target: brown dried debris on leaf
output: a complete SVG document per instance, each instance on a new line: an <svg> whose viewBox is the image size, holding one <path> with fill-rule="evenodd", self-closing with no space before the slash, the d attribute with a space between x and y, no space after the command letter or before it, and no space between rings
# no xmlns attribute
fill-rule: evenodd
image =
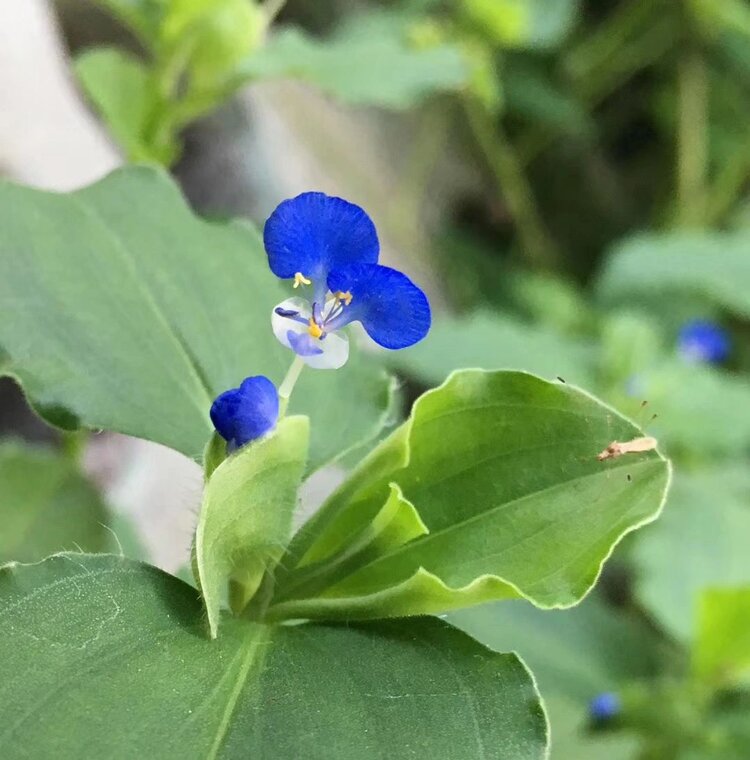
<svg viewBox="0 0 750 760"><path fill-rule="evenodd" d="M612 441L604 450L597 455L598 461L603 461L617 458L625 454L640 453L651 451L657 447L658 443L656 439L652 437L640 437L627 442Z"/></svg>

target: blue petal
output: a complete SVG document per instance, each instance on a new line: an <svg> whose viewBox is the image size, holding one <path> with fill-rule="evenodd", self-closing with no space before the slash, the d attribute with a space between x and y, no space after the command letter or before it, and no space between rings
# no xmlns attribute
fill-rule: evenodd
<svg viewBox="0 0 750 760"><path fill-rule="evenodd" d="M266 434L275 428L279 414L279 402L277 390L271 381L263 376L247 377L238 388L229 390L219 395L213 403L210 412L211 419L219 435L235 448L239 447Z"/></svg>
<svg viewBox="0 0 750 760"><path fill-rule="evenodd" d="M317 283L325 283L330 270L352 263L376 263L378 259L379 243L376 230L372 221L363 209L338 197L334 197L318 192L308 192L282 202L269 217L264 227L264 242L268 255L270 268L279 278L292 278L298 272Z"/></svg>
<svg viewBox="0 0 750 760"><path fill-rule="evenodd" d="M589 712L592 719L596 721L605 721L610 720L618 715L621 710L621 703L618 695L612 692L605 692L598 695L592 699L589 705Z"/></svg>
<svg viewBox="0 0 750 760"><path fill-rule="evenodd" d="M694 320L687 323L681 328L678 339L678 349L685 358L695 361L711 363L719 363L725 361L729 356L731 344L729 335L723 328L712 322L701 320Z"/></svg>
<svg viewBox="0 0 750 760"><path fill-rule="evenodd" d="M313 338L309 334L303 333L299 333L289 330L286 335L290 345L296 354L300 356L311 356L323 354L323 350L318 346Z"/></svg>
<svg viewBox="0 0 750 760"><path fill-rule="evenodd" d="M391 349L401 349L412 345L425 337L430 328L431 316L429 303L424 292L402 273L391 268L375 264L355 264L332 271L328 278L328 287L332 291L351 292L352 300L349 306L345 306L343 314L332 321L336 322L325 329L336 329L352 321L360 321L371 338L381 346Z"/></svg>

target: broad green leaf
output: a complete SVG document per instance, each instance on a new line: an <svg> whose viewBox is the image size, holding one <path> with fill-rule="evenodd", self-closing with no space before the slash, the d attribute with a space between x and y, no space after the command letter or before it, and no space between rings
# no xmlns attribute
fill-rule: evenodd
<svg viewBox="0 0 750 760"><path fill-rule="evenodd" d="M711 682L722 684L744 682L750 686L750 586L733 588L713 588L705 591L699 596L697 629L693 653L693 670L697 676Z"/></svg>
<svg viewBox="0 0 750 760"><path fill-rule="evenodd" d="M638 740L629 736L594 735L588 731L588 703L599 693L620 690L633 680L653 678L663 666L657 638L635 620L608 607L595 596L590 596L575 608L563 611L541 611L522 601L490 604L448 615L449 621L495 651L516 650L531 667L538 682L550 715L552 743L551 760L634 760Z"/></svg>
<svg viewBox="0 0 750 760"><path fill-rule="evenodd" d="M0 564L9 561L33 562L59 551L79 549L87 551L102 550L109 545L108 518L106 509L97 490L78 470L73 462L53 450L25 445L12 441L0 443Z"/></svg>
<svg viewBox="0 0 750 760"><path fill-rule="evenodd" d="M199 459L212 430L208 414L213 398L251 375L263 374L279 384L294 356L273 337L270 324L271 309L289 295L289 288L271 275L258 233L247 222L211 223L195 218L169 176L155 168L133 167L117 171L91 187L70 195L48 193L4 183L0 184L0 345L10 360L6 371L18 377L35 407L52 423L114 430L159 442ZM300 379L289 412L309 415L313 427L309 468L313 469L379 434L390 408L392 389L384 372L355 353L344 368L335 372L306 370Z"/></svg>
<svg viewBox="0 0 750 760"><path fill-rule="evenodd" d="M237 72L239 79L291 78L303 80L348 103L377 105L395 109L408 108L434 92L459 89L467 82L468 72L459 50L448 45L425 49L415 49L408 41L408 26L398 14L371 13L360 16L345 26L331 39L317 40L296 29L286 29L271 38L266 45L243 62Z"/></svg>
<svg viewBox="0 0 750 760"><path fill-rule="evenodd" d="M666 235L640 235L629 239L617 246L610 256L598 284L600 298L610 301L626 301L636 295L657 298L664 294L684 293L696 295L745 317L750 316L750 239L745 232L731 233L674 233Z"/></svg>
<svg viewBox="0 0 750 760"><path fill-rule="evenodd" d="M684 642L694 637L694 610L699 594L708 586L725 586L750 583L750 556L747 550L747 537L750 533L750 475L744 465L711 469L693 473L679 472L674 482L663 518L650 530L639 536L633 554L638 571L636 589L641 603L672 635Z"/></svg>
<svg viewBox="0 0 750 760"><path fill-rule="evenodd" d="M0 574L0 659L4 664L0 690L0 742L5 757L105 758L116 760L138 757L181 760L233 758L336 760L418 757L452 760L466 756L498 760L542 760L546 755L546 720L531 676L515 655L494 653L437 619L383 622L359 626L312 625L271 627L239 619L225 620L218 641L206 640L201 608L194 589L152 567L108 556L62 555L38 565L6 567Z"/></svg>
<svg viewBox="0 0 750 760"><path fill-rule="evenodd" d="M654 519L660 511L669 478L669 465L656 451L600 462L596 455L613 440L627 441L642 435L635 425L581 390L523 373L470 370L454 373L444 385L418 399L409 420L373 451L294 539L278 570L276 594L268 613L273 617L366 618L436 612L504 598L526 597L542 608L574 605L594 584L603 564L622 536ZM334 556L315 563L320 547L346 546L347 538L364 530L382 508L394 483L417 512L429 534L390 547L357 567L345 562L332 576L326 568L338 559Z"/></svg>
<svg viewBox="0 0 750 760"><path fill-rule="evenodd" d="M96 108L113 136L130 160L137 161L159 158L150 155L146 133L156 100L155 89L150 72L142 61L132 55L115 48L97 48L85 52L75 60L75 71L88 97Z"/></svg>
<svg viewBox="0 0 750 760"><path fill-rule="evenodd" d="M593 345L562 336L550 330L523 323L513 318L484 312L480 312L467 318L435 320L428 339L406 352L389 356L389 361L401 370L430 385L440 384L452 371L465 367L479 367L487 369L507 368L524 370L552 378L559 376L570 382L585 385L591 384L594 370L595 351Z"/></svg>
<svg viewBox="0 0 750 760"><path fill-rule="evenodd" d="M195 541L197 576L207 612L211 636L215 638L218 630L221 606L230 578L241 598L230 600L241 610L257 590L266 569L272 568L284 550L291 534L293 513L297 502L297 492L305 467L309 438L309 423L306 417L292 417L281 420L274 433L242 448L216 468L206 484Z"/></svg>

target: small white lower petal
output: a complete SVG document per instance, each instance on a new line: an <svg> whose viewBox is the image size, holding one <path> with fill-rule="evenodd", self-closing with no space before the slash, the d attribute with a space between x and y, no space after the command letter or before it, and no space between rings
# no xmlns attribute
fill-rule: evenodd
<svg viewBox="0 0 750 760"><path fill-rule="evenodd" d="M349 342L346 336L334 333L330 333L322 340L318 341L318 346L323 350L323 354L301 357L306 364L314 369L337 369L343 366L347 362L349 354Z"/></svg>
<svg viewBox="0 0 750 760"><path fill-rule="evenodd" d="M275 307L272 313L272 327L275 337L285 346L291 349L287 334L289 330L299 333L307 332L307 327L303 324L277 314L275 309L279 308L290 311L295 311L299 312L299 316L308 321L311 316L311 307L309 303L302 298L296 297L287 299Z"/></svg>
<svg viewBox="0 0 750 760"><path fill-rule="evenodd" d="M316 342L323 353L314 355L301 357L305 364L314 369L337 369L344 365L348 359L349 353L349 342L347 337L334 333L330 333L323 339ZM272 327L275 337L285 346L293 350L288 338L289 331L299 334L308 334L308 329L307 325L276 314L276 308L298 312L303 319L309 320L311 313L311 305L302 298L296 297L285 300L277 306L272 313Z"/></svg>

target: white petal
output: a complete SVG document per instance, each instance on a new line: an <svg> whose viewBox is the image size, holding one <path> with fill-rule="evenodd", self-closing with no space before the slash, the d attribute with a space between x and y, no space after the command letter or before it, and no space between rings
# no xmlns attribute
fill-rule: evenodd
<svg viewBox="0 0 750 760"><path fill-rule="evenodd" d="M287 299L275 307L272 313L272 328L275 336L282 344L288 348L292 349L287 336L288 331L291 330L299 334L307 332L307 326L288 318L277 315L275 309L278 308L294 311L298 311L300 316L306 320L310 319L311 313L311 306L304 298L296 297Z"/></svg>
<svg viewBox="0 0 750 760"><path fill-rule="evenodd" d="M344 335L334 333L330 333L322 340L318 341L318 346L323 350L323 354L302 357L303 361L312 368L317 369L338 369L347 362L349 354L349 343L348 338Z"/></svg>
<svg viewBox="0 0 750 760"><path fill-rule="evenodd" d="M322 354L301 357L306 365L314 369L337 369L344 365L348 359L349 351L349 343L347 336L332 333L327 335L324 339L317 342L318 347L322 350ZM299 334L308 334L308 325L277 315L274 308L272 315L272 326L275 337L285 346L293 350L289 342L288 335L289 330ZM311 305L302 298L296 297L285 300L276 307L288 310L298 311L300 316L307 320L311 315Z"/></svg>

